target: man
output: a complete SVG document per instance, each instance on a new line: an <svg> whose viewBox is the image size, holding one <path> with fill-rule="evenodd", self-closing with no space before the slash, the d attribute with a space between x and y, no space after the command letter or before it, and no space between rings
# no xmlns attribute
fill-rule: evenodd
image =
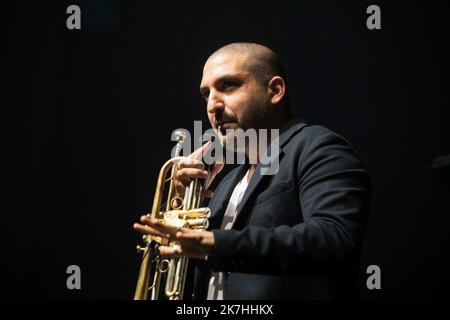
<svg viewBox="0 0 450 320"><path fill-rule="evenodd" d="M259 164L241 165L226 176L217 187L214 193L206 191L212 198L209 204L212 214L210 230L201 232L167 226L143 216L134 227L139 232L167 237L179 241L180 247L159 247L163 256L185 255L193 258L208 259L197 264L194 299L325 299L351 297L355 296L361 240L370 200L370 188L368 178L349 143L342 137L323 127L307 124L300 119L291 116L287 99L287 89L282 65L273 51L259 44L247 43L234 43L221 48L209 57L204 67L200 90L206 101L209 120L226 148L233 134L229 129L280 129L279 144L279 171L273 175L262 175ZM206 178L208 174L199 158L205 146L179 164L177 172L178 187L186 186L192 178ZM215 165L210 176L211 181L222 167ZM243 151L247 153L252 149L247 145Z"/></svg>

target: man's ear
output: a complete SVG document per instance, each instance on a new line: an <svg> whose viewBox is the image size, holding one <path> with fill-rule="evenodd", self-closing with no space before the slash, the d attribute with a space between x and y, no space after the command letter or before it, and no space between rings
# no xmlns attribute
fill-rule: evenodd
<svg viewBox="0 0 450 320"><path fill-rule="evenodd" d="M286 88L284 80L279 76L274 76L269 82L268 88L270 97L272 104L276 105L277 104L282 100L285 95Z"/></svg>

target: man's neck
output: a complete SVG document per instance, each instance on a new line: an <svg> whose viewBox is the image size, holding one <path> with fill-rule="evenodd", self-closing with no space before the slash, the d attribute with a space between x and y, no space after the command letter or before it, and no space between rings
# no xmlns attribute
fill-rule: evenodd
<svg viewBox="0 0 450 320"><path fill-rule="evenodd" d="M249 167L248 172L247 181L248 183L251 179L256 169L257 164L251 164Z"/></svg>

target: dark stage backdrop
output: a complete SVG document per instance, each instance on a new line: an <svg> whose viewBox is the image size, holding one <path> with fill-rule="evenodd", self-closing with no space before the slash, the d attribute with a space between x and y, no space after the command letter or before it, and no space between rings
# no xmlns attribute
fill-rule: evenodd
<svg viewBox="0 0 450 320"><path fill-rule="evenodd" d="M291 103L295 111L310 122L324 125L348 138L362 158L373 183L373 199L361 264L360 297L365 298L448 298L450 188L443 178L431 171L430 166L435 157L450 153L450 137L444 108L448 106L448 88L444 82L448 76L448 36L443 33L449 11L439 3L400 1L279 1L268 3L257 1L138 1L13 1L3 5L3 19L7 22L2 59L6 84L2 101L3 181L5 199L2 203L1 234L2 298L127 299L132 297L137 275L139 258L134 249L141 239L132 229L133 222L151 206L157 173L173 147L169 134L176 128L193 129L193 120L204 120L204 128L208 128L205 105L198 92L203 63L210 53L225 44L237 41L261 42L278 52L287 67ZM366 285L366 267L377 264L381 269L381 290L367 290ZM66 9L71 3L81 7L81 30L68 30ZM381 30L368 30L366 9L372 3L381 7ZM70 264L81 267L81 290L68 290L66 269Z"/></svg>

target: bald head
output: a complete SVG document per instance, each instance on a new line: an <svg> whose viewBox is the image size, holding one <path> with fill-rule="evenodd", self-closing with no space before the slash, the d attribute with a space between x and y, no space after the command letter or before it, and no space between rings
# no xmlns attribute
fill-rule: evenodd
<svg viewBox="0 0 450 320"><path fill-rule="evenodd" d="M274 76L280 76L286 81L286 75L282 63L276 54L270 49L262 45L254 43L231 43L215 51L208 59L209 60L222 55L238 55L244 58L243 68L253 74L258 81L265 86Z"/></svg>
<svg viewBox="0 0 450 320"><path fill-rule="evenodd" d="M289 106L283 69L279 59L273 51L262 45L251 43L233 43L219 49L210 56L204 66L202 80L200 86L200 91L206 102L208 116L212 126L219 130L231 129L268 128L280 128L290 116Z"/></svg>

